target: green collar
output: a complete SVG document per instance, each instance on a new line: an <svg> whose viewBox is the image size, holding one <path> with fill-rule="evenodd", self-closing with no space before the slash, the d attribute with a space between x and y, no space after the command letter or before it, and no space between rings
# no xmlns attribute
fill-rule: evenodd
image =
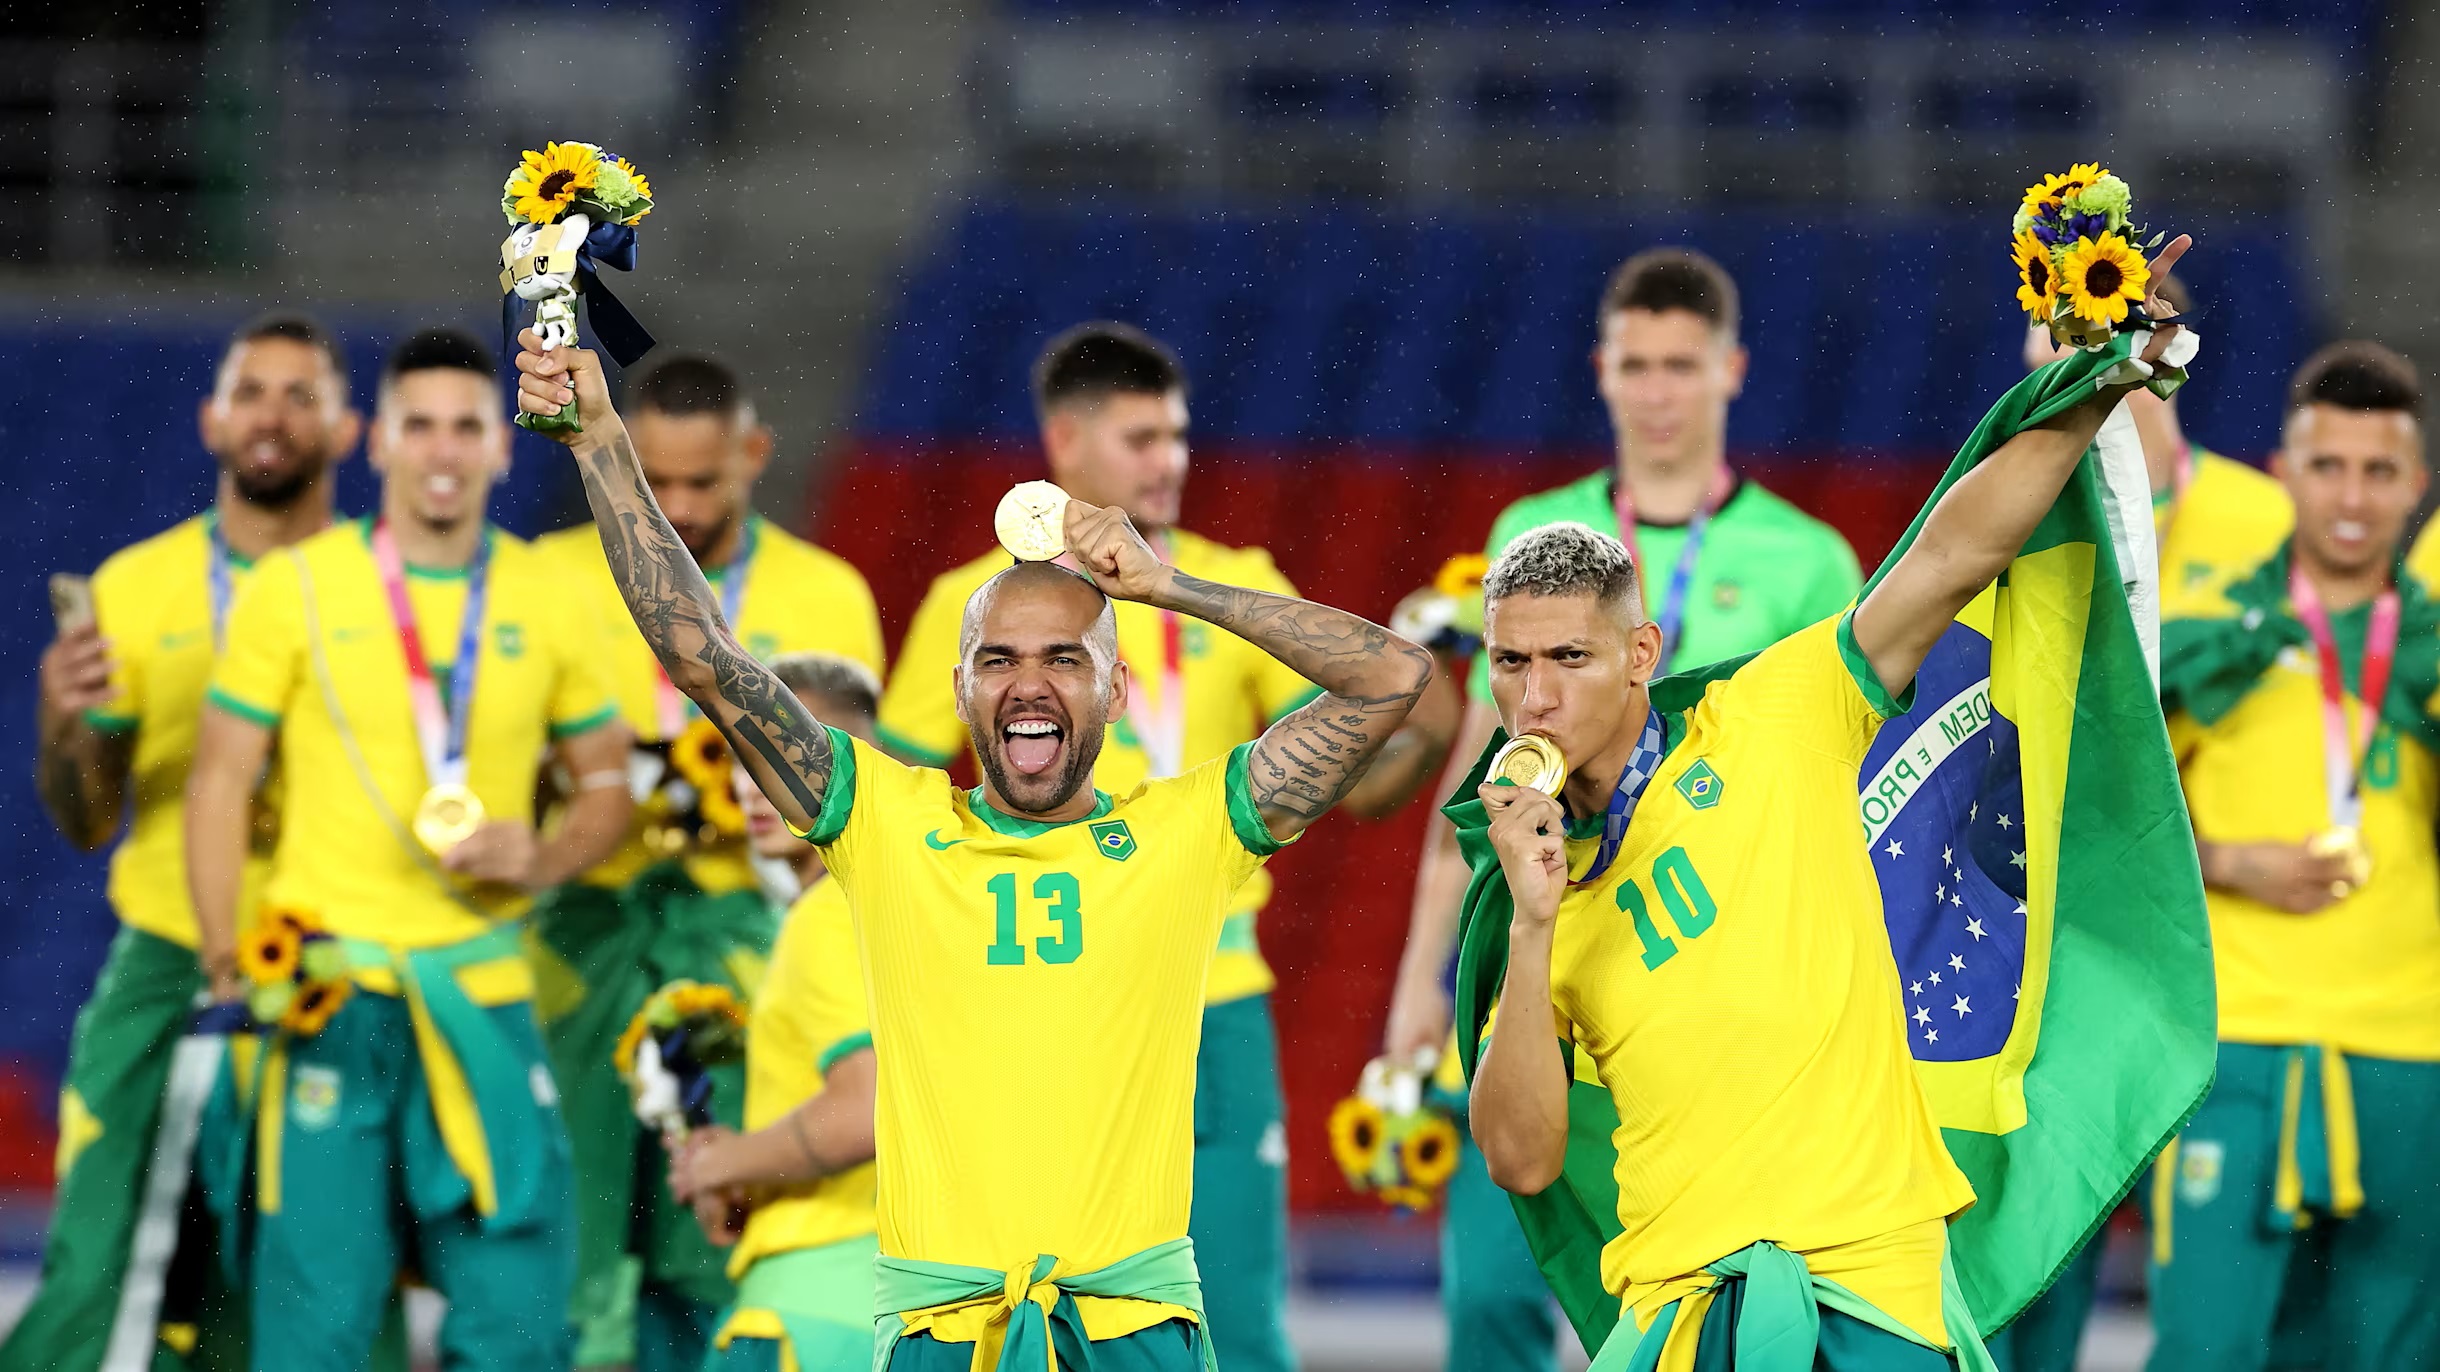
<svg viewBox="0 0 2440 1372"><path fill-rule="evenodd" d="M1032 820L1004 813L989 803L981 785L968 791L971 812L986 826L1003 835L1022 838L1038 836L1069 825L1099 820L1114 808L1114 798L1099 790L1095 789L1096 804L1088 814L1075 820L1055 823Z"/></svg>
<svg viewBox="0 0 2440 1372"><path fill-rule="evenodd" d="M251 570L255 560L223 542L222 546L229 566L240 571ZM202 517L208 538L217 538L220 522L217 509L207 511Z"/></svg>

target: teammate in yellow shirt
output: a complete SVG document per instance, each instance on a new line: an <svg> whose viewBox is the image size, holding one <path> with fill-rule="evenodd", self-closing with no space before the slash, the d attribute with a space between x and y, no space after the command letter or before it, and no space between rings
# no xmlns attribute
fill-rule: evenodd
<svg viewBox="0 0 2440 1372"><path fill-rule="evenodd" d="M631 627L599 538L589 523L548 535L536 543L609 627L604 676L638 742L633 763L640 805L617 853L538 903L533 924L543 1020L574 1148L579 1215L578 1367L631 1364L640 1372L696 1372L732 1290L720 1256L654 1178L667 1166L659 1141L638 1125L612 1059L618 1038L651 992L674 979L724 985L750 999L776 934L776 915L757 889L735 808L728 798L725 763L703 766L706 743L717 761L720 737L664 675L646 643ZM743 645L758 658L805 652L834 653L880 673L883 647L874 603L864 580L847 562L757 516L750 497L774 444L739 376L707 356L676 355L639 374L628 387L635 441L647 480L685 545L707 572ZM738 1091L714 1091L714 1101L734 1126Z"/></svg>
<svg viewBox="0 0 2440 1372"><path fill-rule="evenodd" d="M249 1287L256 1372L360 1368L401 1267L409 1264L450 1303L440 1338L445 1364L492 1369L565 1366L573 1231L566 1138L531 1005L533 981L516 933L531 894L607 856L627 822L626 735L594 674L602 626L568 603L549 565L523 543L486 526L482 511L509 454L488 351L466 334L432 330L403 342L384 371L368 454L383 478L377 514L329 530L259 566L231 614L189 785L185 835L201 954L217 1000L287 974L256 952L241 973L236 915L253 780L270 764L284 800L264 903L316 921L336 939L349 993L326 1013L264 1035L260 1056L236 1054L217 1123L206 1135L207 1185L227 1224L247 1219L239 1265ZM553 751L574 796L559 832L543 840L531 826L535 758Z"/></svg>
<svg viewBox="0 0 2440 1372"><path fill-rule="evenodd" d="M815 723L769 672L740 650L709 588L652 500L590 353L542 350L529 332L520 405L534 412L576 402L585 427L568 438L633 613L678 684L719 722L790 825L814 839L854 911L875 1024L880 1247L876 1368L1029 1367L1085 1361L1087 1339L1141 1367L1209 1366L1187 1225L1192 1183L1193 1064L1202 990L1233 893L1267 856L1340 801L1420 698L1433 672L1429 653L1355 616L1275 594L1206 582L1161 563L1119 510L1070 503L1065 536L1091 582L1044 563L1012 567L970 601L956 682L985 785L959 795L940 772L908 768ZM1325 691L1227 756L1113 798L1091 784L1108 720L1125 714L1131 674L1119 658L1110 597L1146 602L1250 640Z"/></svg>
<svg viewBox="0 0 2440 1372"><path fill-rule="evenodd" d="M716 1243L735 1244L728 1270L738 1283L737 1303L723 1316L712 1366L720 1372L868 1372L872 1362L873 1266L877 1245L873 1159L875 1075L871 1028L852 915L839 885L828 879L819 851L795 836L758 787L740 773L737 794L757 856L782 860L798 887L752 1008L748 1050L745 1134L714 1126L694 1131L671 1167L671 1185ZM871 744L880 686L869 669L845 659L805 653L772 659L771 670L819 722Z"/></svg>
<svg viewBox="0 0 2440 1372"><path fill-rule="evenodd" d="M1858 769L1881 722L1902 709L1925 654L1958 614L2016 556L2124 392L2114 386L2003 445L1944 495L1903 555L1857 607L1784 639L1709 686L1694 708L1674 716L1653 710L1647 686L1661 659L1661 633L1644 615L1632 559L1617 541L1579 525L1550 525L1512 543L1484 581L1493 696L1506 729L1549 735L1573 768L1558 796L1502 784L1478 792L1515 913L1498 1022L1472 1081L1471 1126L1494 1180L1512 1192L1537 1194L1561 1175L1571 1074L1595 1078L1616 1104L1620 1234L1603 1250L1602 1277L1626 1313L1595 1365L1621 1368L1666 1320L1661 1365L1692 1366L1697 1341L1748 1341L1770 1326L1813 1331L1816 1346L1786 1348L1789 1364L1845 1370L1970 1351L1972 1316L1942 1295L1947 1221L1974 1198L1943 1146L1904 1040L1900 990L1869 855L1855 840ZM1857 1299L1815 1309L1828 1283ZM2147 357L2159 357L2178 330L2155 333Z"/></svg>
<svg viewBox="0 0 2440 1372"><path fill-rule="evenodd" d="M331 469L353 447L360 429L334 339L303 315L271 314L248 323L232 337L198 417L202 442L220 466L212 509L113 555L92 578L93 623L64 625L42 661L37 777L40 797L60 832L85 852L99 849L128 817L129 832L112 857L109 896L123 925L77 1026L60 1104L55 1202L40 1284L0 1352L5 1372L94 1372L110 1350L141 1361L157 1356L173 1360L194 1346L192 1294L166 1292L167 1256L133 1265L135 1232L147 1222L175 1225L184 1187L167 1187L159 1214L144 1204L154 1163L185 1169L189 1148L156 1155L156 1126L167 1114L191 1120L201 1098L167 1101L172 1055L202 981L186 887L181 803L209 671L231 599L257 559L326 527L331 519ZM259 883L259 862L248 863L248 889Z"/></svg>
<svg viewBox="0 0 2440 1372"><path fill-rule="evenodd" d="M1259 949L1256 918L1273 891L1268 875L1258 870L1237 893L1209 979L1197 1072L1194 1238L1213 1341L1230 1367L1246 1372L1286 1372L1295 1365L1285 1326L1287 1255L1284 1115L1270 1007L1274 978ZM1204 579L1292 596L1297 594L1263 549L1233 549L1177 526L1188 462L1186 375L1170 350L1132 326L1103 322L1080 325L1052 339L1035 365L1032 387L1050 478L1078 500L1123 509L1166 563ZM1096 778L1116 795L1145 779L1175 776L1227 753L1318 694L1310 682L1246 641L1150 605L1122 602L1116 608L1120 655L1130 668L1129 708L1114 724ZM952 681L966 603L1009 559L995 550L935 579L914 618L881 709L881 737L902 760L944 767L968 746ZM1445 755L1455 722L1457 691L1443 681L1343 805L1361 815L1385 814L1422 782Z"/></svg>
<svg viewBox="0 0 2440 1372"><path fill-rule="evenodd" d="M2377 345L2341 342L2313 356L2294 381L2276 470L2295 504L2296 535L2268 561L2163 627L2163 688L2209 896L2222 1040L2214 1090L2158 1165L2152 1196L2154 1367L2261 1368L2271 1360L2275 1310L2305 1312L2330 1367L2425 1366L2440 1358L2440 1320L2427 1295L2440 1277L2440 1177L2430 1164L2440 1145L2440 869L2432 831L2440 802L2431 719L2440 611L2398 561L2403 532L2427 485L2419 380L2408 361Z"/></svg>

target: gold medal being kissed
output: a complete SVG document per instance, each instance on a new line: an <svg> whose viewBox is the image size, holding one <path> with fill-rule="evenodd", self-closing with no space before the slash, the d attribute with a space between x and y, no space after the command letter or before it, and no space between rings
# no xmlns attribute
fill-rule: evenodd
<svg viewBox="0 0 2440 1372"><path fill-rule="evenodd" d="M430 788L419 803L412 827L417 839L436 856L442 856L469 837L485 823L486 812L482 801L472 790L462 785L444 784Z"/></svg>
<svg viewBox="0 0 2440 1372"><path fill-rule="evenodd" d="M2368 883L2371 870L2371 858L2358 830L2352 826L2337 826L2316 835L2307 841L2307 851L2317 858L2341 858L2346 868L2346 875L2342 880L2333 884L2333 897L2343 899Z"/></svg>
<svg viewBox="0 0 2440 1372"><path fill-rule="evenodd" d="M1553 796L1558 794L1568 776L1568 767L1561 751L1554 741L1543 735L1528 733L1512 738L1494 755L1486 779L1493 783L1504 781Z"/></svg>

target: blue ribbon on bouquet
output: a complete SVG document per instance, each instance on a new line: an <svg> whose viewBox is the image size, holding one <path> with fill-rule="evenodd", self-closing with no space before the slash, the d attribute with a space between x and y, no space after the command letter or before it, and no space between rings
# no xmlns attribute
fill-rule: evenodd
<svg viewBox="0 0 2440 1372"><path fill-rule="evenodd" d="M586 317L600 343L622 367L631 366L655 346L656 340L601 280L599 267L632 272L637 262L637 235L634 225L606 222L593 225L576 257L576 286ZM523 301L512 290L503 297L503 349L514 352Z"/></svg>

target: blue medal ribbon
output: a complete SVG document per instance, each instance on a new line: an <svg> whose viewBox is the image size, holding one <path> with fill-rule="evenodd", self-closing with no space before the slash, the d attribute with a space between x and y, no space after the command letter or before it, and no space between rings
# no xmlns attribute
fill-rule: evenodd
<svg viewBox="0 0 2440 1372"><path fill-rule="evenodd" d="M226 619L232 599L231 555L216 512L205 519L208 542L207 586L213 647L216 656L224 649Z"/></svg>
<svg viewBox="0 0 2440 1372"><path fill-rule="evenodd" d="M1663 634L1662 662L1669 662L1681 646L1679 638L1686 602L1710 518L1733 496L1736 488L1734 479L1723 466L1715 476L1713 485L1687 522L1683 544L1664 593L1661 609L1656 621ZM1644 570L1638 538L1638 519L1632 495L1617 474L1611 477L1613 509L1619 526L1619 538L1625 545L1640 577Z"/></svg>
<svg viewBox="0 0 2440 1372"><path fill-rule="evenodd" d="M1601 841L1593 862L1584 876L1569 884L1588 885L1599 881L1616 858L1641 799L1658 771L1665 754L1665 729L1662 712L1648 703L1646 720L1635 747L1622 770L1605 814Z"/></svg>

